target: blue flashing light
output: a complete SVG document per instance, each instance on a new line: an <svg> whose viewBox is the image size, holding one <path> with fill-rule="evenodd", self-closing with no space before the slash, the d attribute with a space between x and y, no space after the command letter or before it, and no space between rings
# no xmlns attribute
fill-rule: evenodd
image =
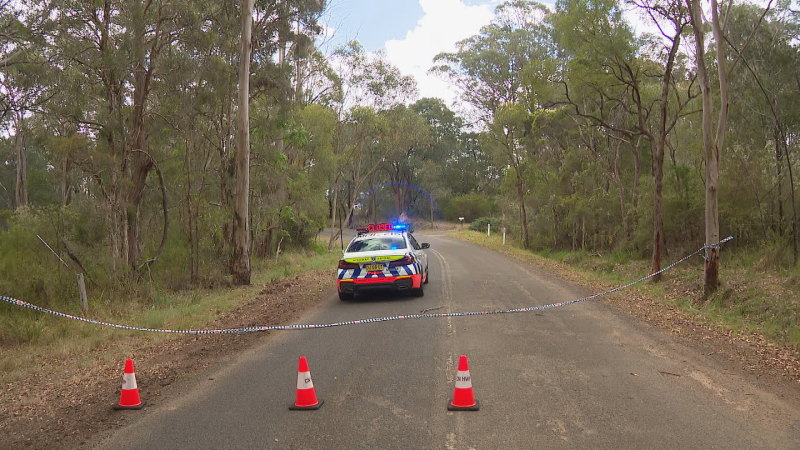
<svg viewBox="0 0 800 450"><path fill-rule="evenodd" d="M407 230L408 226L405 224L394 224L393 226L393 230L402 231L403 231Z"/></svg>

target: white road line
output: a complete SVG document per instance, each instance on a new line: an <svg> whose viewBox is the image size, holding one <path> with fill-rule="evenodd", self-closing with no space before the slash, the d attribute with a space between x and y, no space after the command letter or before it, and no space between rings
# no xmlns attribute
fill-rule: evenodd
<svg viewBox="0 0 800 450"><path fill-rule="evenodd" d="M453 288L450 265L446 259L438 252L434 251L433 253L439 261L443 270L440 276L443 288L443 302L448 312L452 312L454 299L453 292ZM459 437L464 435L465 423L463 414L455 414L455 429L447 434L445 438L445 448L450 449L463 448L463 443L460 442ZM446 377L449 387L454 383L454 373L455 365L454 363L455 353L451 350L448 355L445 366ZM447 317L447 337L455 336L456 331L453 326L451 317ZM448 415L454 414L448 411Z"/></svg>

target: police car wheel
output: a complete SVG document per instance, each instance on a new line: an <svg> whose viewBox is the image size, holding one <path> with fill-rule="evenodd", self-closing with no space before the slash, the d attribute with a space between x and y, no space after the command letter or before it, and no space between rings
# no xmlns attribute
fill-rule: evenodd
<svg viewBox="0 0 800 450"><path fill-rule="evenodd" d="M424 295L424 290L421 286L420 288L411 289L411 292L414 297L423 297Z"/></svg>
<svg viewBox="0 0 800 450"><path fill-rule="evenodd" d="M345 301L352 300L354 297L353 293L345 293L339 292L339 297L341 301Z"/></svg>
<svg viewBox="0 0 800 450"><path fill-rule="evenodd" d="M428 268L426 268L425 275L425 279L424 284L428 284L429 280L429 275Z"/></svg>

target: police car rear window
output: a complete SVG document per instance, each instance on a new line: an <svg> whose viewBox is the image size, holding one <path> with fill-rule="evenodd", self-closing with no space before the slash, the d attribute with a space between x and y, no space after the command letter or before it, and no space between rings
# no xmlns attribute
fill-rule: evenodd
<svg viewBox="0 0 800 450"><path fill-rule="evenodd" d="M406 247L404 238L399 236L385 236L381 237L374 237L358 240L351 243L346 252L364 252L386 250L404 249Z"/></svg>

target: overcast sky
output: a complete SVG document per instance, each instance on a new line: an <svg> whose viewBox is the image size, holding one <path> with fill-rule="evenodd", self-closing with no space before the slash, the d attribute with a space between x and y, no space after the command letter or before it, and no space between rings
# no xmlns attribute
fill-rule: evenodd
<svg viewBox="0 0 800 450"><path fill-rule="evenodd" d="M334 48L351 40L357 40L370 52L383 51L389 61L401 70L404 74L411 75L417 80L420 97L440 97L452 106L458 95L445 79L428 73L433 64L433 57L439 53L454 51L456 42L478 33L481 27L491 22L494 8L502 1L498 0L331 0L321 22L328 28L328 39L322 50L329 53ZM635 28L642 28L636 13L626 14L633 23ZM552 8L554 0L546 0L542 2Z"/></svg>
<svg viewBox="0 0 800 450"><path fill-rule="evenodd" d="M475 34L491 20L493 9L500 2L491 0L331 0L328 9L322 21L331 31L331 38L324 50L330 52L333 47L354 39L359 41L367 51L384 51L387 59L405 74L411 75L417 80L420 97L441 97L450 105L458 94L449 87L447 81L428 73L435 55L441 52L454 51L456 42Z"/></svg>
<svg viewBox="0 0 800 450"><path fill-rule="evenodd" d="M322 50L329 53L337 46L354 39L359 41L369 52L384 51L387 59L405 74L411 75L417 80L420 97L440 97L452 106L458 94L443 78L427 73L433 63L433 58L437 53L454 51L456 42L478 33L481 27L490 22L495 7L501 0L329 0L328 9L321 22L329 29L329 38ZM636 32L648 31L657 32L654 28L641 19L641 13L629 7L624 15ZM544 0L543 3L552 8L555 0ZM757 4L766 4L767 0L752 0Z"/></svg>

